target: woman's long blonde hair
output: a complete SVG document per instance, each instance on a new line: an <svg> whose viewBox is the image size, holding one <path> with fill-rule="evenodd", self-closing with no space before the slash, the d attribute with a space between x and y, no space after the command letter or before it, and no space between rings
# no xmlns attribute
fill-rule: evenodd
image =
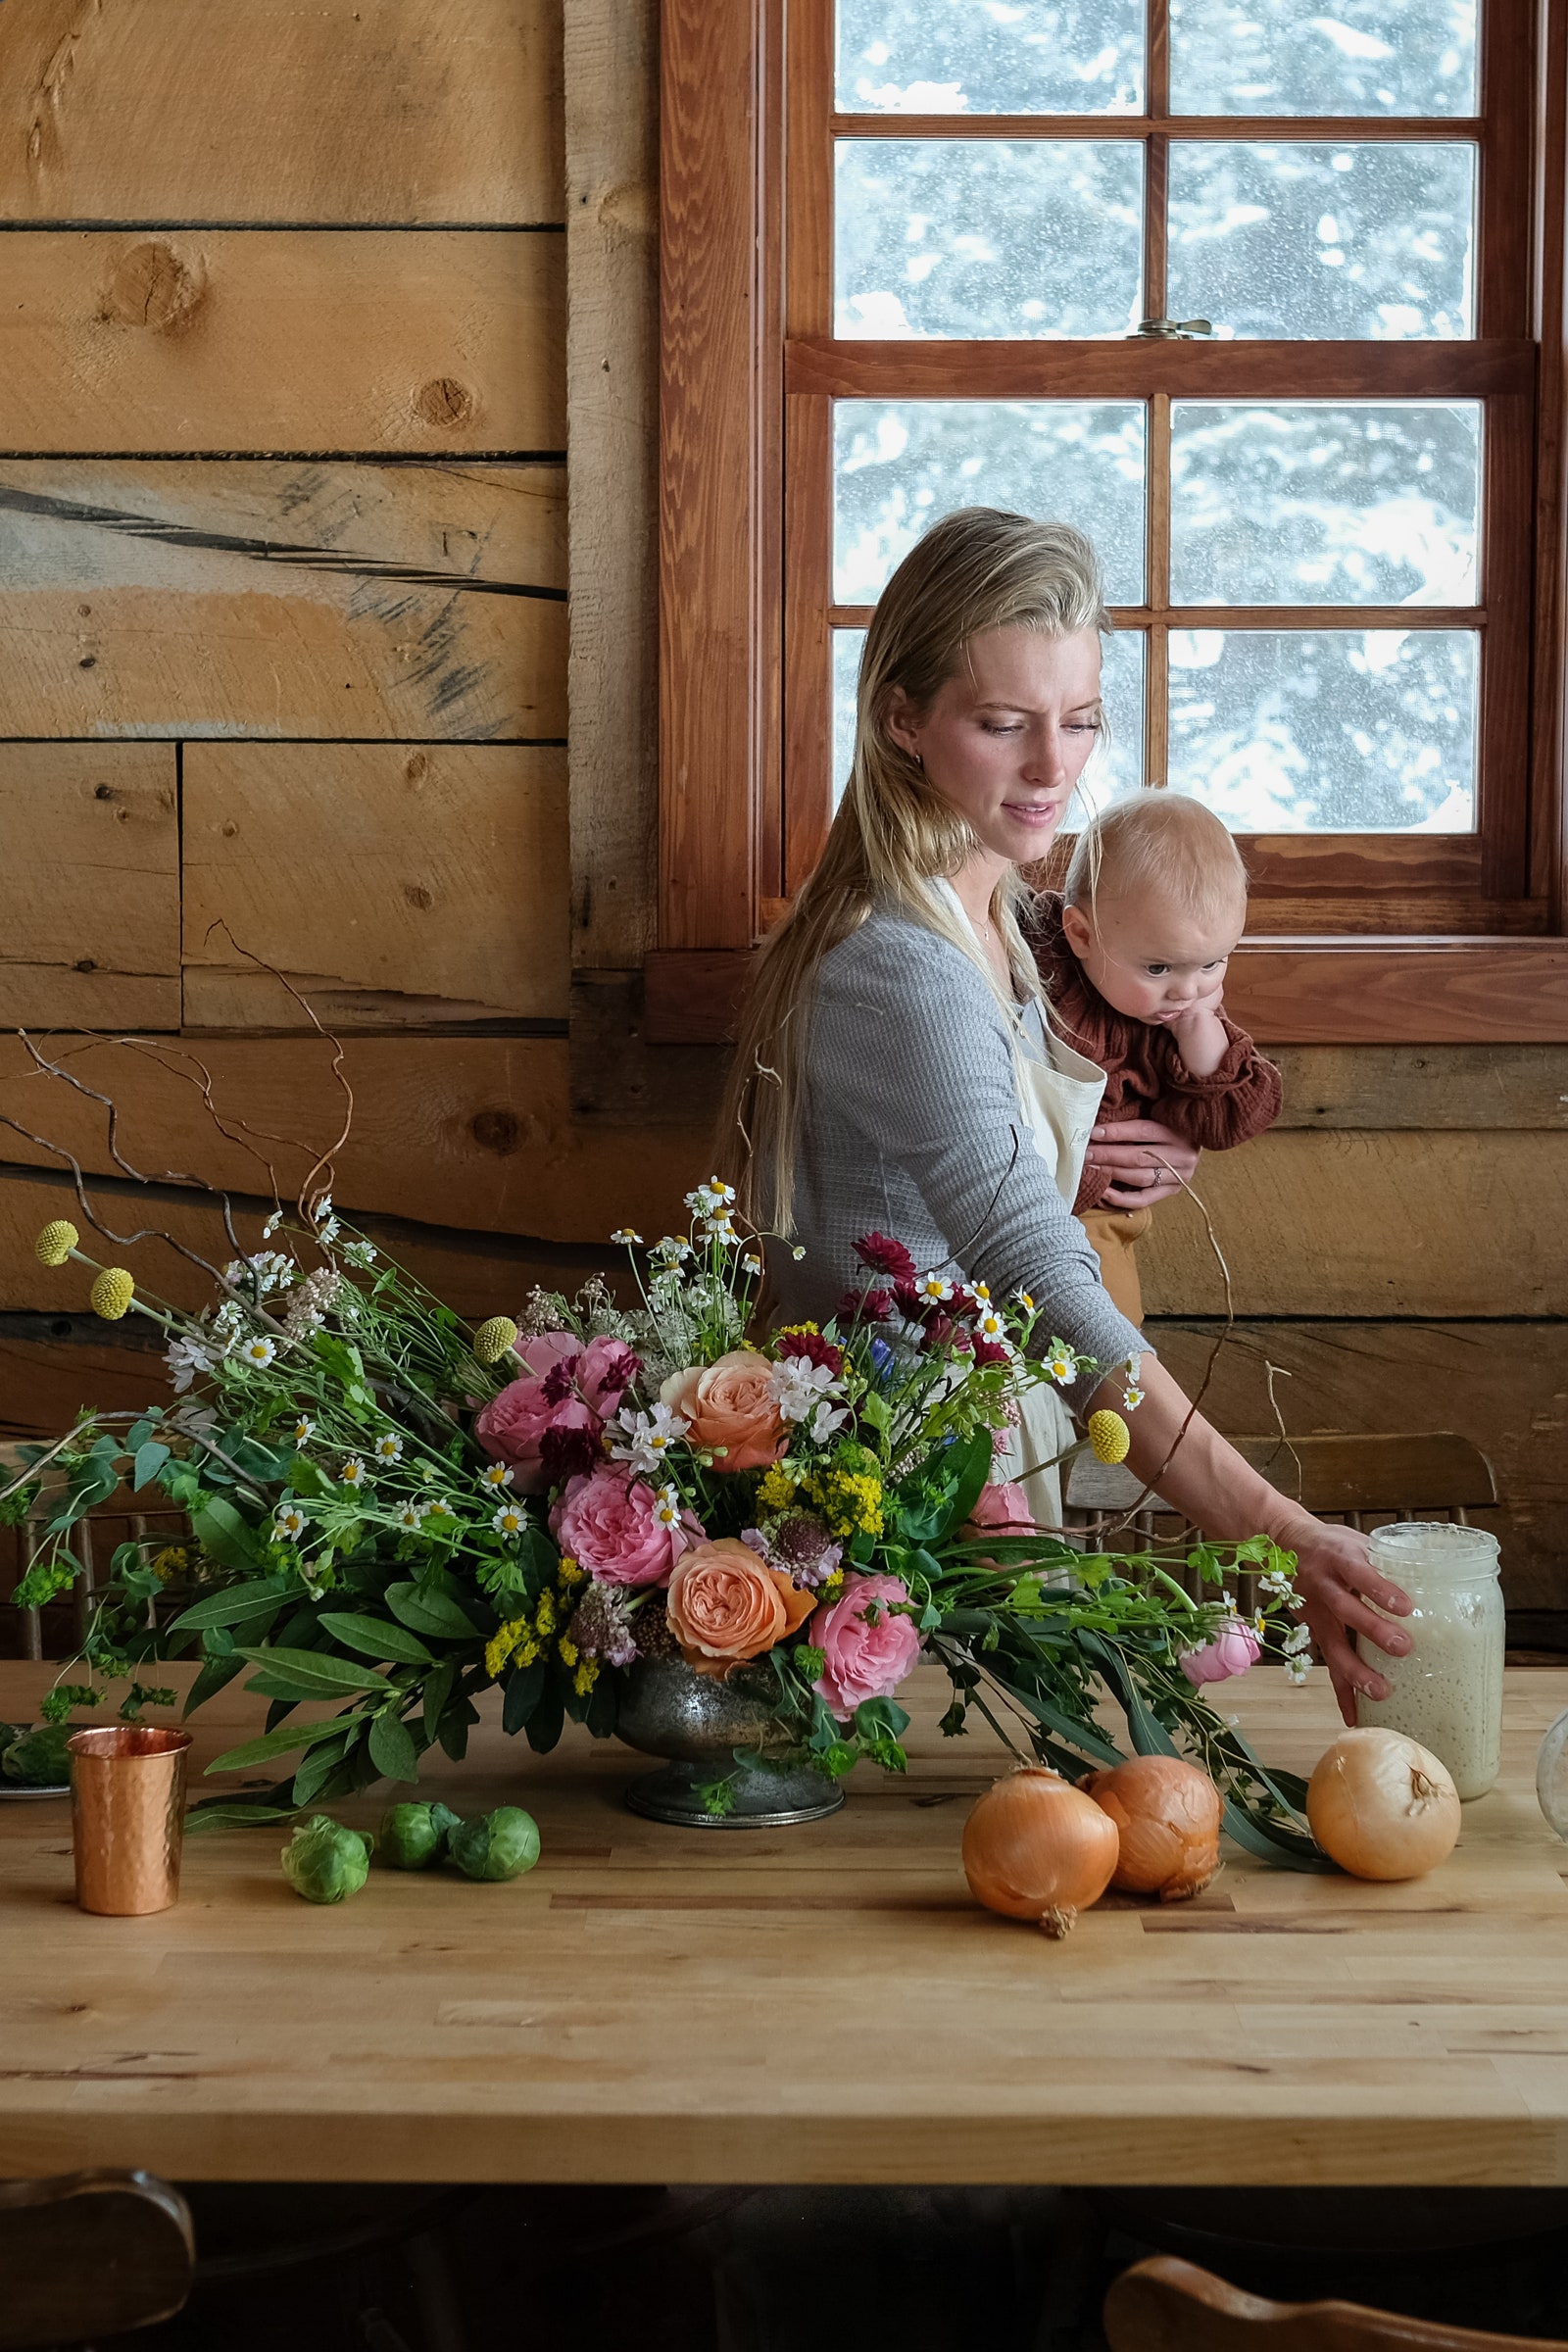
<svg viewBox="0 0 1568 2352"><path fill-rule="evenodd" d="M935 880L956 874L980 846L966 820L930 783L917 760L896 743L888 721L896 707L925 713L943 684L960 669L969 641L988 630L1020 624L1054 637L1108 627L1098 560L1090 541L1074 527L978 507L951 514L934 524L895 570L872 615L859 667L854 762L822 858L760 954L745 1010L720 1123L719 1163L737 1181L747 1216L788 1235L810 1000L820 962L882 903L895 906L970 956L1002 995L964 916ZM1038 993L1037 974L1017 922L1025 885L1010 871L996 892L991 910L1020 990Z"/></svg>

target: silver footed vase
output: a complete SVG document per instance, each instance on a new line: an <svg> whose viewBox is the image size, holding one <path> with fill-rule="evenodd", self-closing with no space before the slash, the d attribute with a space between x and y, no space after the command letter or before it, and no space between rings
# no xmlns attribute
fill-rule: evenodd
<svg viewBox="0 0 1568 2352"><path fill-rule="evenodd" d="M736 1676L724 1683L699 1674L680 1657L657 1656L638 1660L627 1673L616 1727L618 1738L641 1752L668 1759L663 1769L633 1782L626 1791L627 1806L650 1819L677 1825L726 1829L772 1829L823 1818L843 1807L843 1789L810 1768L737 1761L736 1749L782 1751L788 1745L761 1699ZM725 1811L712 1810L703 1791L728 1779L731 1798Z"/></svg>

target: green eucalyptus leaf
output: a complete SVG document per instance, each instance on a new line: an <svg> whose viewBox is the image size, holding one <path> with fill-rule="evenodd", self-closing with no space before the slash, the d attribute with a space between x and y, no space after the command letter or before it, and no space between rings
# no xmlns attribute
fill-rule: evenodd
<svg viewBox="0 0 1568 2352"><path fill-rule="evenodd" d="M246 1770L269 1762L295 1749L313 1746L319 1740L340 1736L345 1728L341 1718L333 1718L314 1724L287 1725L226 1752L205 1768L207 1774Z"/></svg>
<svg viewBox="0 0 1568 2352"><path fill-rule="evenodd" d="M237 1654L257 1665L269 1676L305 1685L300 1696L326 1696L371 1691L385 1694L390 1688L383 1677L370 1668L317 1650L263 1646L237 1645Z"/></svg>
<svg viewBox="0 0 1568 2352"><path fill-rule="evenodd" d="M437 1587L401 1581L387 1587L384 1597L387 1605L399 1622L417 1635L438 1639L472 1641L478 1635L474 1623L451 1596Z"/></svg>
<svg viewBox="0 0 1568 2352"><path fill-rule="evenodd" d="M269 1579L262 1582L232 1588L208 1595L189 1606L171 1623L170 1632L212 1627L233 1627L270 1615L275 1616L282 1604L285 1589L280 1579Z"/></svg>
<svg viewBox="0 0 1568 2352"><path fill-rule="evenodd" d="M204 1549L223 1566L241 1570L258 1568L261 1564L261 1554L255 1531L232 1503L224 1497L214 1495L191 1513L191 1526Z"/></svg>
<svg viewBox="0 0 1568 2352"><path fill-rule="evenodd" d="M372 1721L368 1737L368 1751L380 1774L393 1781L414 1782L418 1778L418 1753L409 1728L392 1713L382 1713Z"/></svg>
<svg viewBox="0 0 1568 2352"><path fill-rule="evenodd" d="M149 1440L141 1444L135 1450L131 1484L138 1491L152 1483L165 1462L171 1457L171 1447L161 1443Z"/></svg>

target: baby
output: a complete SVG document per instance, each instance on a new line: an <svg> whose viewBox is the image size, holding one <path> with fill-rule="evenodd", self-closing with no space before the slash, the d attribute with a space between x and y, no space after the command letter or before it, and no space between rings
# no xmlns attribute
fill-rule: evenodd
<svg viewBox="0 0 1568 2352"><path fill-rule="evenodd" d="M1264 1132L1279 1114L1281 1074L1223 1013L1222 991L1227 959L1246 927L1248 877L1232 837L1218 818L1191 797L1153 789L1114 805L1087 825L1077 839L1061 893L1040 893L1033 946L1057 1027L1069 1045L1107 1071L1099 1124L1133 1119L1159 1121L1200 1149L1224 1150ZM1129 1319L1142 1320L1133 1245L1150 1220L1147 1208L1129 1212L1105 1203L1115 1172L1091 1165L1085 1167L1074 1205L1101 1258L1105 1285Z"/></svg>

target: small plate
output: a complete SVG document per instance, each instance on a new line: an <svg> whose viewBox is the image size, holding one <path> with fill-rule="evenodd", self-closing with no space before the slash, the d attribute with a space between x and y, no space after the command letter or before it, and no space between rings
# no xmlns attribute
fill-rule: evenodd
<svg viewBox="0 0 1568 2352"><path fill-rule="evenodd" d="M41 1799L70 1797L71 1792L70 1785L46 1787L35 1787L10 1783L0 1777L0 1799Z"/></svg>

